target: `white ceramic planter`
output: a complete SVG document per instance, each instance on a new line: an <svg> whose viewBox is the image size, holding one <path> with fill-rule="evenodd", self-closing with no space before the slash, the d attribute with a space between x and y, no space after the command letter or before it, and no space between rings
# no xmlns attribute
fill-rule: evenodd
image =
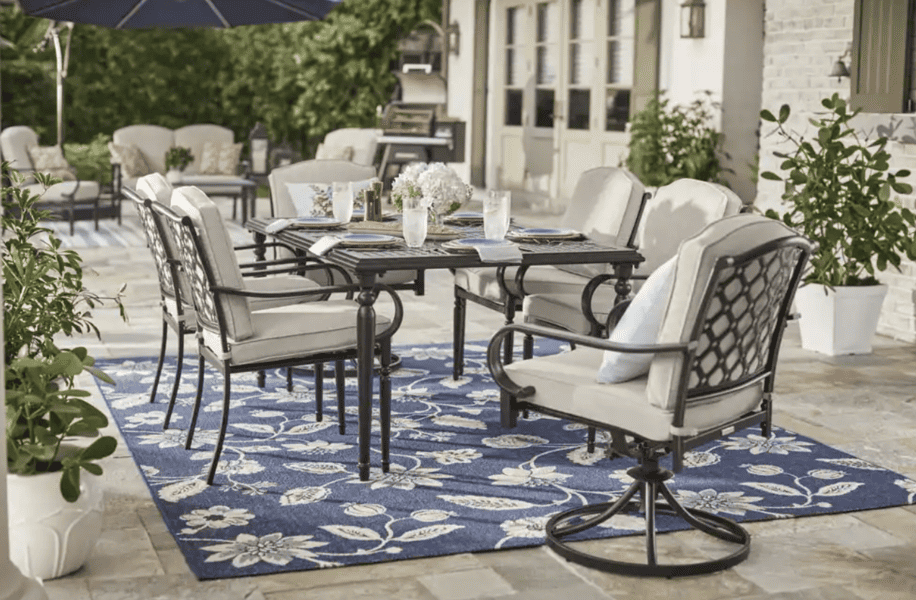
<svg viewBox="0 0 916 600"><path fill-rule="evenodd" d="M80 496L74 504L64 501L59 489L60 473L54 473L26 476L7 474L9 519L10 559L24 575L44 580L63 576L81 567L89 556L101 534L103 519L103 490L96 477L83 471L81 475Z"/></svg>
<svg viewBox="0 0 916 600"><path fill-rule="evenodd" d="M166 172L165 176L167 181L172 184L177 184L181 182L183 177L182 172L176 169L171 169Z"/></svg>
<svg viewBox="0 0 916 600"><path fill-rule="evenodd" d="M883 302L888 290L887 285L863 286L838 286L831 289L822 285L808 284L799 288L795 297L796 306L801 316L799 323L803 348L829 355L866 354L872 352L872 344Z"/></svg>

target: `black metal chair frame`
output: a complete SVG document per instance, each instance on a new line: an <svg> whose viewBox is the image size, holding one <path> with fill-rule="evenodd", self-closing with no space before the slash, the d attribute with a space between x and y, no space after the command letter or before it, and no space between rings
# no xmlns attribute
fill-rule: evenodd
<svg viewBox="0 0 916 600"><path fill-rule="evenodd" d="M517 293L510 290L506 282L506 266L496 267L496 280L503 301L497 301L477 295L455 284L454 288L453 331L453 379L457 379L463 374L466 314L468 300L491 310L504 313L505 325L513 324L516 314L521 308L526 294L524 280L529 266L523 265L516 270L514 278ZM647 202L651 196L651 192L645 192L642 197L638 212L625 247L634 248L639 225ZM588 294L589 305L587 315L591 314L590 321L594 324L593 335L603 335L603 326L591 313L590 302L598 283ZM513 347L513 337L510 333L505 339L504 360L508 363L512 361ZM529 336L525 336L523 348L523 359L531 358L533 351L533 339ZM602 282L612 279L615 275L608 274L599 276ZM597 277L589 280L582 277L587 289ZM583 292L583 308L585 308L585 298Z"/></svg>
<svg viewBox="0 0 916 600"><path fill-rule="evenodd" d="M534 410L611 432L608 458L623 456L637 459L638 465L627 472L635 481L616 501L584 506L555 515L546 524L547 545L569 560L599 570L628 575L673 577L709 573L735 566L747 557L750 549L750 533L730 519L680 505L664 482L682 469L684 454L690 449L745 428L759 425L763 436L770 434L772 418L772 395L779 348L795 291L814 245L800 235L773 240L739 256L721 258L713 267L689 341L675 344L629 345L534 325L510 325L497 332L488 347L488 365L501 391L503 427L516 427L519 411ZM525 402L536 391L531 387L519 387L507 374L499 357L503 339L513 331L576 343L587 347L631 353L678 353L683 360L672 427L683 428L688 404L758 384L763 386L763 399L758 409L694 435L673 435L666 441L652 441L608 422L600 422ZM717 342L728 334L735 334L738 320L726 317L729 322L724 332L714 333L712 323L726 312L710 313L715 299L721 307L728 306L724 288L742 276L749 265L778 260L781 267L764 286L765 306L754 309L751 301L747 310L753 310L751 331L758 343L752 348L740 348L740 358L733 364L727 364L725 355L717 353ZM625 511L643 512L646 523L646 563L630 562L595 556L572 546L567 538L592 528ZM658 511L674 514L699 531L738 546L725 557L686 564L659 563L657 551L655 517ZM670 454L673 469L661 468L659 461ZM701 364L710 355L716 357L712 366ZM718 369L724 374L721 381L711 381ZM767 277L765 264L756 276ZM747 291L751 286L745 281L739 281ZM638 492L641 500L632 500Z"/></svg>
<svg viewBox="0 0 916 600"><path fill-rule="evenodd" d="M171 256L163 240L166 233L153 209L154 204L152 200L142 198L129 188L124 188L124 196L135 203L156 265L160 288L163 324L161 345L156 372L150 395L150 402L154 404L164 363L169 329L175 331L178 339L176 373L162 429L167 429L174 409L183 368L185 336L196 332L196 322L191 322L194 317L189 310L192 306L190 300L181 296L180 285L176 285L182 276L180 257ZM306 270L336 268L332 265L310 265L285 260L240 265L241 268L253 267L259 270L243 272L244 277L260 277L268 274L289 273L300 273ZM320 421L322 413L321 392L317 391L317 409ZM292 391L292 372L287 373L287 389ZM264 386L264 373L259 371L259 386ZM251 249L254 245L244 245L233 248L239 250ZM169 301L174 304L176 314L172 314L168 309ZM290 264L289 268L267 269L272 266ZM160 212L172 212L167 208L159 205ZM341 434L345 425L341 419Z"/></svg>
<svg viewBox="0 0 916 600"><path fill-rule="evenodd" d="M260 292L215 285L210 265L204 258L203 244L190 218L180 216L156 204L155 209L164 218L180 248L183 265L190 279L197 319L197 331L199 360L197 393L185 445L186 449L191 448L202 397L205 361L210 363L224 376L222 418L212 461L207 476L207 484L213 484L228 425L232 374L303 365L316 365L316 379L321 370L317 365L333 361L337 366L338 409L342 423L344 411L343 361L357 357L355 344L351 349L313 353L285 359L274 359L238 365L231 362L231 350L227 335L226 320L220 300L221 295L263 298L319 297L337 293L351 294L360 291L357 285L331 286L301 290L270 292ZM378 284L377 288L388 293L394 303L395 313L388 328L375 336L381 365L379 401L382 436L382 457L383 471L390 466L389 448L391 388L389 367L391 358L391 338L400 326L403 316L403 307L399 297L389 286ZM219 331L221 346L219 354L205 344L203 334L205 328Z"/></svg>

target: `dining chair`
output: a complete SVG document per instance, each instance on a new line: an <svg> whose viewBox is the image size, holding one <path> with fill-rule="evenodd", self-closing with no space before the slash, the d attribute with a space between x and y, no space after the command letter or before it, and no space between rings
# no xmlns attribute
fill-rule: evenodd
<svg viewBox="0 0 916 600"><path fill-rule="evenodd" d="M680 243L714 221L739 213L745 207L740 197L723 185L690 179L681 179L659 188L647 203L635 233L635 246L645 259L634 271L631 281L637 290L646 277L674 256ZM523 321L530 323L555 327L585 335L607 336L610 326L608 320L616 300L617 292L612 284L616 283L612 274L596 274L596 278L576 290L525 294L522 306Z"/></svg>
<svg viewBox="0 0 916 600"><path fill-rule="evenodd" d="M524 275L518 278L519 269L515 267L479 267L456 269L454 280L453 339L453 378L457 379L463 374L466 313L468 300L484 307L504 314L506 324L512 323L525 295L532 294L567 292L580 290L593 277L606 271L606 265L537 266L520 272ZM623 168L611 167L599 167L584 172L578 180L569 204L559 223L561 227L576 230L597 241L623 247L632 246L635 229L648 196L643 185L635 175ZM512 353L512 336L507 339L507 357ZM525 357L530 356L530 344L526 344Z"/></svg>
<svg viewBox="0 0 916 600"><path fill-rule="evenodd" d="M199 358L197 391L185 446L191 449L203 392L205 362L215 367L224 377L222 413L212 461L207 476L207 483L211 485L216 474L229 420L232 373L334 362L337 366L337 387L339 418L343 420L343 360L356 358L358 302L349 299L312 302L252 312L249 302L250 297L276 300L356 292L355 285L317 287L313 285L279 291L252 290L245 287L239 266L231 249L219 209L196 187L180 187L173 192L171 211L156 203L152 208L172 232L189 282L197 320L197 337ZM393 302L394 316L378 316L375 332L380 366L379 406L383 440L382 458L383 470L389 467L390 400L391 388L389 372L391 337L401 324L403 310L399 297L390 287L379 284L378 289L387 293Z"/></svg>
<svg viewBox="0 0 916 600"><path fill-rule="evenodd" d="M307 193L309 186L330 186L337 182L356 182L376 178L375 168L370 164L358 164L349 160L335 159L310 159L273 169L268 177L271 207L271 216L275 218L298 217L295 194ZM400 290L412 290L417 295L424 295L424 272L414 270L396 270L384 273L378 278L379 282ZM320 284L328 282L319 272L313 276ZM289 252L281 252L275 256L290 256Z"/></svg>
<svg viewBox="0 0 916 600"><path fill-rule="evenodd" d="M185 336L196 331L196 317L192 303L190 287L184 271L180 269L180 257L170 231L160 226L152 209L152 203L156 201L165 211L170 204L173 187L160 173L155 173L138 178L136 192L128 187L122 189L123 194L135 204L154 260L159 283L163 324L160 350L157 367L150 394L150 403L155 402L164 362L169 329L175 332L178 339L176 372L163 425L164 430L168 428L174 408L183 368ZM257 291L300 289L304 287L319 287L313 281L297 275L293 276L285 274L289 270L284 262L279 269L271 269L272 276L265 278L266 267L278 265L264 263L262 269L243 273L245 288ZM251 298L250 303L252 310L262 310L303 301L303 298ZM292 267L297 271L312 268L324 268L297 264ZM288 375L287 387L292 390L292 380ZM235 246L234 252L247 246Z"/></svg>
<svg viewBox="0 0 916 600"><path fill-rule="evenodd" d="M620 320L642 320L647 310L655 317L641 325L652 330L649 343L636 336L603 339L530 324L514 324L501 329L489 342L488 365L501 392L502 426L515 428L519 411L531 410L609 431L608 457L615 469L624 468L633 484L609 501L588 504L553 515L546 523L547 545L567 560L605 571L630 575L672 577L712 572L731 567L748 557L751 536L744 528L724 516L682 505L665 482L683 469L686 453L707 442L731 436L742 429L759 426L762 437L770 437L777 356L794 294L814 245L779 221L754 214L741 214L716 220L681 244L661 287L647 283L633 299ZM641 515L645 522L645 562L619 556L626 551L610 542L594 552L573 543L582 533L629 512ZM697 541L715 557L660 556L655 524L657 514L670 514L686 522L686 526L716 538L716 545ZM504 338L514 331L574 343L575 351L506 364L499 352ZM670 470L659 463L670 458Z"/></svg>

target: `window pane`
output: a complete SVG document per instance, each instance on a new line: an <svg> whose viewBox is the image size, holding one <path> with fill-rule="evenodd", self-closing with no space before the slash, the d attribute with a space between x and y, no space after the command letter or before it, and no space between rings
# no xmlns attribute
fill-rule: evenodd
<svg viewBox="0 0 916 600"><path fill-rule="evenodd" d="M628 121L630 106L630 89L623 90L607 89L606 112L606 131L623 131Z"/></svg>
<svg viewBox="0 0 916 600"><path fill-rule="evenodd" d="M619 5L621 0L608 0L608 36L616 36L620 34L620 21L619 12L620 8Z"/></svg>
<svg viewBox="0 0 916 600"><path fill-rule="evenodd" d="M570 9L571 13L570 18L570 39L578 39L582 37L582 0L573 0Z"/></svg>
<svg viewBox="0 0 916 600"><path fill-rule="evenodd" d="M589 129L590 119L590 90L586 89L573 89L569 91L569 106L568 129L586 130Z"/></svg>
<svg viewBox="0 0 916 600"><path fill-rule="evenodd" d="M510 89L506 89L506 103L505 125L522 126L522 113L523 95L522 90Z"/></svg>
<svg viewBox="0 0 916 600"><path fill-rule="evenodd" d="M552 48L547 46L539 46L537 49L537 77L536 82L540 85L552 85L555 83L557 70L556 65L556 58Z"/></svg>
<svg viewBox="0 0 916 600"><path fill-rule="evenodd" d="M570 71L569 83L573 85L589 86L594 83L594 58L592 48L594 43L590 42L579 42L570 44L569 73Z"/></svg>
<svg viewBox="0 0 916 600"><path fill-rule="evenodd" d="M554 90L546 89L537 89L535 93L536 110L535 127L553 127L554 123Z"/></svg>
<svg viewBox="0 0 916 600"><path fill-rule="evenodd" d="M506 18L506 45L512 45L522 40L519 34L518 27L520 26L519 19L519 7L511 7L507 9Z"/></svg>

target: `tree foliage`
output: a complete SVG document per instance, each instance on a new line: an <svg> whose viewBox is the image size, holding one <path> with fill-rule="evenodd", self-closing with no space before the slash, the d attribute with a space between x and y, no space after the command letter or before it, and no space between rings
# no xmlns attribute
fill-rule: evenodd
<svg viewBox="0 0 916 600"><path fill-rule="evenodd" d="M67 141L85 143L129 124L148 123L171 127L210 122L233 128L237 140L245 140L257 120L265 124L272 139L291 143L296 148L309 149L329 131L342 127L375 125L376 107L388 102L396 80L390 71L399 41L424 19L438 20L440 0L346 0L322 21L243 27L228 30L186 29L117 31L86 25L75 26L70 67L65 90L65 124ZM54 53L37 55L28 49L31 73L42 71L40 102L9 105L4 91L4 123L32 125L42 137L54 131ZM48 22L21 16L14 7L5 7L0 25L0 34L9 37L14 25L45 30ZM4 51L3 76L8 76L7 55ZM29 97L34 93L24 88L16 93Z"/></svg>

